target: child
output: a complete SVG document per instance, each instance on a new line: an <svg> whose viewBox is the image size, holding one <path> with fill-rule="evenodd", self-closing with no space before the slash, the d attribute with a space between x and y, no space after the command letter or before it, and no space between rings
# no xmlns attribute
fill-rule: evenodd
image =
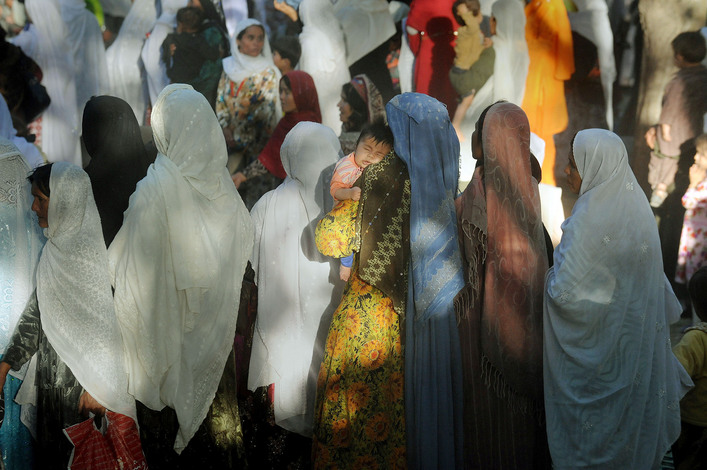
<svg viewBox="0 0 707 470"><path fill-rule="evenodd" d="M357 142L355 151L339 161L335 167L330 186L330 193L336 201L350 200L359 201L361 194L361 188L353 186L367 166L380 162L391 150L393 146L393 134L387 124L381 119L365 125L360 134ZM340 276L342 280L347 281L350 275L353 258L353 254L341 259Z"/></svg>
<svg viewBox="0 0 707 470"><path fill-rule="evenodd" d="M271 46L273 58L273 62L283 75L295 70L301 56L301 46L299 40L296 36L284 36L274 41Z"/></svg>
<svg viewBox="0 0 707 470"><path fill-rule="evenodd" d="M684 396L680 402L681 426L681 434L672 449L676 469L704 468L704 464L707 460L707 322L707 275L707 266L704 266L695 272L688 285L688 290L694 310L701 322L687 329L681 341L674 347L673 352L694 381L695 387Z"/></svg>
<svg viewBox="0 0 707 470"><path fill-rule="evenodd" d="M460 128L464 117L473 100L475 94L484 84L493 73L494 68L495 52L492 47L492 40L484 36L480 29L480 25L483 19L480 9L480 4L478 0L456 0L451 8L457 21L461 26L457 33L454 65L449 73L450 80L461 101L455 112L452 122L460 141L465 140Z"/></svg>
<svg viewBox="0 0 707 470"><path fill-rule="evenodd" d="M689 171L689 186L682 199L682 203L686 210L683 225L678 256L678 262L676 270L676 281L684 284L699 267L707 266L707 134L703 134L695 139L696 151L694 162Z"/></svg>
<svg viewBox="0 0 707 470"><path fill-rule="evenodd" d="M188 83L197 78L204 62L208 60L217 60L220 56L217 50L209 45L205 37L199 33L203 18L203 13L196 7L186 7L178 10L177 15L177 33L168 34L162 46L162 59L166 66L167 75L172 83Z"/></svg>
<svg viewBox="0 0 707 470"><path fill-rule="evenodd" d="M674 54L674 59L679 71L665 88L659 124L650 128L645 135L646 141L651 150L648 179L653 191L650 200L651 207L660 207L672 188L681 156L689 158L681 149L684 144L702 132L704 115L707 110L707 89L704 85L707 81L707 69L701 63L706 54L705 40L699 31L682 33L675 37L671 43Z"/></svg>

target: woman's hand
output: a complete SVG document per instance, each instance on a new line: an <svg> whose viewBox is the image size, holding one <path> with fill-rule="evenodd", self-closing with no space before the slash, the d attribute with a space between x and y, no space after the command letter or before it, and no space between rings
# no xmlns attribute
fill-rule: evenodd
<svg viewBox="0 0 707 470"><path fill-rule="evenodd" d="M101 416L105 414L106 408L99 403L85 390L80 397L78 410L81 415L87 416L90 411L95 415Z"/></svg>
<svg viewBox="0 0 707 470"><path fill-rule="evenodd" d="M280 1L274 0L273 4L275 9L283 13L289 17L293 22L297 22L299 18L298 17L298 12L291 6L285 2L285 0Z"/></svg>
<svg viewBox="0 0 707 470"><path fill-rule="evenodd" d="M693 164L689 170L689 188L692 189L694 188L702 181L707 177L707 171L700 168L697 164Z"/></svg>
<svg viewBox="0 0 707 470"><path fill-rule="evenodd" d="M346 282L349 280L351 272L351 267L347 267L343 265L341 265L339 274L341 280Z"/></svg>
<svg viewBox="0 0 707 470"><path fill-rule="evenodd" d="M7 375L9 372L11 368L10 364L5 362L0 362L0 390L4 389L4 384L6 380Z"/></svg>
<svg viewBox="0 0 707 470"><path fill-rule="evenodd" d="M655 146L656 140L656 128L654 127L650 127L647 131L644 136L647 144L650 149L653 150Z"/></svg>
<svg viewBox="0 0 707 470"><path fill-rule="evenodd" d="M247 180L246 176L241 172L238 172L233 175L232 176L232 180L237 189L239 188L241 184Z"/></svg>
<svg viewBox="0 0 707 470"><path fill-rule="evenodd" d="M228 148L234 147L235 145L235 141L233 136L233 132L231 131L229 127L226 127L222 129L225 140Z"/></svg>

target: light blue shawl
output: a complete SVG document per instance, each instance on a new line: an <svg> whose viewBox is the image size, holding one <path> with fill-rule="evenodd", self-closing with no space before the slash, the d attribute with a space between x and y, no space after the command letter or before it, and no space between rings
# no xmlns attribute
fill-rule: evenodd
<svg viewBox="0 0 707 470"><path fill-rule="evenodd" d="M458 177L459 143L444 105L428 95L407 93L393 98L386 106L388 121L395 138L395 152L407 165L411 183L411 212L410 217L411 271L406 317L405 361L407 454L409 468L448 468L461 467L463 439L462 418L462 377L459 340L453 299L464 284L454 203Z"/></svg>

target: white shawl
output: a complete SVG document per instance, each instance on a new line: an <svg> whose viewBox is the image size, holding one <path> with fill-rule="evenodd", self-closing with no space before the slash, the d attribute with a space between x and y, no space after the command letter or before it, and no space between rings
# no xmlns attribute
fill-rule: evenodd
<svg viewBox="0 0 707 470"><path fill-rule="evenodd" d="M143 85L140 62L140 55L147 35L152 29L156 21L155 0L134 0L129 12L124 21L116 39L106 52L109 80L109 94L121 98L129 103L139 123L143 123L147 104L147 97Z"/></svg>
<svg viewBox="0 0 707 470"><path fill-rule="evenodd" d="M141 58L145 69L150 103L155 103L159 94L170 82L167 76L165 64L161 59L161 47L166 37L176 29L176 15L178 10L187 5L187 0L162 0L162 12L145 42L141 52Z"/></svg>
<svg viewBox="0 0 707 470"><path fill-rule="evenodd" d="M12 117L4 97L0 96L0 138L7 139L17 146L20 152L31 168L35 168L43 164L44 160L37 147L33 144L29 142L24 138L16 135L16 131L13 126Z"/></svg>
<svg viewBox="0 0 707 470"><path fill-rule="evenodd" d="M476 122L483 110L490 105L499 100L504 100L520 106L523 98L529 63L527 44L525 37L525 15L522 3L517 0L498 0L492 4L492 15L496 18L497 24L496 35L492 37L495 54L494 73L476 94L472 104L466 114L462 126L462 130L466 138L470 140ZM474 170L475 162L471 153L471 144L462 144L461 149L461 163L460 172L462 181L469 181Z"/></svg>
<svg viewBox="0 0 707 470"><path fill-rule="evenodd" d="M310 437L312 431L316 382L323 353L323 348L331 317L341 297L342 282L338 281L338 272L331 260L319 254L314 241L314 229L319 218L328 212L332 203L328 190L333 168L341 155L340 143L333 131L322 125L310 122L301 122L290 131L283 142L281 153L283 164L288 176L281 185L261 198L251 210L257 233L252 260L259 296L258 311L252 349L248 385L250 390L275 383L274 409L276 423L288 430Z"/></svg>
<svg viewBox="0 0 707 470"><path fill-rule="evenodd" d="M384 0L330 0L334 7L335 13L345 37L346 45L346 65L350 66L389 39L396 31L394 22L388 8L388 3Z"/></svg>
<svg viewBox="0 0 707 470"><path fill-rule="evenodd" d="M608 6L606 0L573 0L579 11L568 13L572 30L580 34L591 41L597 48L602 87L605 100L605 116L609 130L613 130L613 84L616 78L617 72L615 63L613 46L614 42L613 34L609 18Z"/></svg>
<svg viewBox="0 0 707 470"><path fill-rule="evenodd" d="M64 162L55 162L51 168L48 226L45 230L47 241L42 251L37 270L37 296L43 330L57 354L70 369L82 387L106 408L136 419L134 399L127 393L127 380L119 329L116 321L108 269L108 262L99 215L94 200L89 177L80 167Z"/></svg>
<svg viewBox="0 0 707 470"><path fill-rule="evenodd" d="M279 81L281 74L273 62L271 50L267 35L265 37L264 45L260 55L254 57L241 53L238 49L236 41L237 36L248 27L256 25L264 28L262 24L257 20L250 18L238 23L236 30L230 39L231 43L231 56L223 59L222 62L224 71L234 83L239 84L244 80L252 75L259 73L269 68L275 72Z"/></svg>
<svg viewBox="0 0 707 470"><path fill-rule="evenodd" d="M68 41L68 31L60 15L58 6L54 0L26 0L25 7L33 22L29 27L13 39L13 43L18 46L39 65L43 73L42 83L46 88L52 103L43 113L41 138L42 148L50 161L67 161L81 166L81 155L79 143L79 121L76 103L76 85L74 79L74 65Z"/></svg>
<svg viewBox="0 0 707 470"><path fill-rule="evenodd" d="M612 468L641 469L658 468L662 458L680 433L679 401L691 380L671 351L669 325L679 317L681 308L664 275L657 227L647 200L629 166L626 150L620 138L607 130L593 129L579 132L574 140L574 155L583 183L571 216L564 222L562 242L554 251L554 266L547 272L544 308L544 382L548 440L555 468Z"/></svg>
<svg viewBox="0 0 707 470"><path fill-rule="evenodd" d="M104 94L108 89L108 75L105 48L100 27L96 18L86 7L86 3L82 0L58 0L61 16L67 28L68 34L67 40L73 56L74 78L76 85L76 94L79 123L82 117L84 106L91 97Z"/></svg>
<svg viewBox="0 0 707 470"><path fill-rule="evenodd" d="M9 140L0 137L0 213L0 289L2 293L0 297L0 355L4 353L26 304L35 287L35 274L40 252L44 239L34 214L31 210L32 198L30 191L30 184L26 179L31 169L17 147ZM18 374L11 370L10 374L24 378L25 367Z"/></svg>
<svg viewBox="0 0 707 470"><path fill-rule="evenodd" d="M299 38L302 50L299 69L310 74L315 82L322 118L322 124L328 126L339 136L342 125L337 104L340 99L342 86L350 81L351 77L345 61L346 49L344 34L335 15L330 0L303 0L299 8L299 15L304 25Z"/></svg>
<svg viewBox="0 0 707 470"><path fill-rule="evenodd" d="M189 85L174 84L166 87L160 95L153 110L152 125L158 156L130 199L123 225L110 246L109 255L115 291L116 313L122 331L129 375L129 392L147 406L158 411L167 405L175 410L180 426L175 443L175 451L182 452L208 412L233 344L243 273L252 248L253 232L251 219L232 182L226 168L227 154L225 141L216 117L206 99Z"/></svg>

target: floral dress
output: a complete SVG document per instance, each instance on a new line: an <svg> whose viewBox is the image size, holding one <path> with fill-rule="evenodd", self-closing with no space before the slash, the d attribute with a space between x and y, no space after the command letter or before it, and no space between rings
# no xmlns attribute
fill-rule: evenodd
<svg viewBox="0 0 707 470"><path fill-rule="evenodd" d="M312 459L314 468L370 468L393 469L406 467L406 445L404 399L404 365L400 318L393 307L393 301L377 288L359 278L359 254L356 253L351 277L345 289L341 303L333 316L326 343L324 358L318 375ZM317 245L324 254L340 257L351 252L357 202L348 200L342 202L320 222L320 226L328 226L326 230L317 230ZM337 217L347 222L336 227Z"/></svg>
<svg viewBox="0 0 707 470"><path fill-rule="evenodd" d="M694 188L688 189L682 198L682 203L686 210L681 236L675 280L685 284L700 267L707 265L707 178Z"/></svg>
<svg viewBox="0 0 707 470"><path fill-rule="evenodd" d="M276 112L276 104L279 82L275 72L271 67L244 79L240 84L232 81L224 71L219 82L216 104L216 113L222 128L228 127L232 130L235 143L235 147L229 148L230 152L243 152L245 165L252 162L264 148L272 132L277 119Z"/></svg>

